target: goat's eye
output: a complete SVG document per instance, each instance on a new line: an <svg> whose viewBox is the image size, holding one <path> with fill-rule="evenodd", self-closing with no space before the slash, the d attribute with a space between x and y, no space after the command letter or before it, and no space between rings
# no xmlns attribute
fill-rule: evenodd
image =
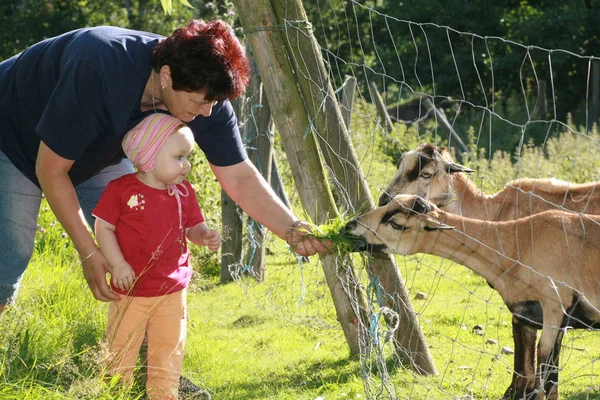
<svg viewBox="0 0 600 400"><path fill-rule="evenodd" d="M428 179L432 177L432 174L428 172L423 171L420 176L423 178Z"/></svg>
<svg viewBox="0 0 600 400"><path fill-rule="evenodd" d="M403 231L407 229L405 225L400 224L392 220L391 219L389 223L392 228L398 230Z"/></svg>

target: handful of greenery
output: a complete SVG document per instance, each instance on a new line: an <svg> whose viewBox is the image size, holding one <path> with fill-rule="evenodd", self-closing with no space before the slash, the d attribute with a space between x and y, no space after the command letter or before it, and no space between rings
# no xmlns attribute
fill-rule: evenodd
<svg viewBox="0 0 600 400"><path fill-rule="evenodd" d="M343 229L349 221L353 219L353 217L345 215L341 215L329 220L325 224L317 225L309 223L312 230L312 232L306 232L306 237L313 237L322 241L329 241L334 245L340 253L347 253L352 252L356 241L346 232Z"/></svg>

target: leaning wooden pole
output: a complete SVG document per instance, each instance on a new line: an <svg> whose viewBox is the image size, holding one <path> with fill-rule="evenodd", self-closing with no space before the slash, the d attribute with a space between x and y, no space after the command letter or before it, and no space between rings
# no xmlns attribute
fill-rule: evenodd
<svg viewBox="0 0 600 400"><path fill-rule="evenodd" d="M274 121L283 142L298 193L304 209L316 223L323 223L338 214L311 127L310 118L303 103L302 95L299 91L295 74L273 11L268 0L234 0L248 42L250 45L268 97ZM320 255L325 276L336 310L337 318L341 325L350 348L351 355L360 355L366 333L364 329L368 321L363 313L366 306L366 299L350 263L345 261L343 267L339 267L337 258L334 254Z"/></svg>
<svg viewBox="0 0 600 400"><path fill-rule="evenodd" d="M350 212L361 212L374 208L374 202L347 130L320 50L303 7L301 0L271 0L279 26L283 26L286 48L296 71L295 76L303 98L303 104L307 110L321 150L328 167L335 175L335 181L339 183L337 188L346 203L342 205ZM407 366L422 374L437 374L436 368L418 321L403 280L392 256L372 257L368 270L374 283L378 283L385 291L387 295L380 300L382 304L395 311L398 315L400 323L394 334L397 353Z"/></svg>
<svg viewBox="0 0 600 400"><path fill-rule="evenodd" d="M348 131L350 131L352 115L352 112L357 83L355 76L346 76L344 82L342 86L343 87L341 99L341 110L343 119L346 127Z"/></svg>
<svg viewBox="0 0 600 400"><path fill-rule="evenodd" d="M390 134L393 130L393 123L387 111L384 100L378 90L376 83L372 80L369 85L369 89L371 101L375 104L377 112L381 119L381 124L386 132Z"/></svg>

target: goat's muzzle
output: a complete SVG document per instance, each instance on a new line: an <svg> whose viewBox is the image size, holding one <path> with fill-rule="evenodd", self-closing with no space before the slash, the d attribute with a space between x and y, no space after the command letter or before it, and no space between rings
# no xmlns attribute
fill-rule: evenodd
<svg viewBox="0 0 600 400"><path fill-rule="evenodd" d="M358 225L357 219L353 219L340 229L339 235L344 238L346 242L349 246L349 250L353 252L357 252L364 251L368 249L368 243L364 237L353 234L353 232Z"/></svg>

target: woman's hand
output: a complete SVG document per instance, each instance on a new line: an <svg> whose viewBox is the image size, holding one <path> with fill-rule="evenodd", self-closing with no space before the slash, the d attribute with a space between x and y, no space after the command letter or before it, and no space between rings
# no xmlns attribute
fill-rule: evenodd
<svg viewBox="0 0 600 400"><path fill-rule="evenodd" d="M42 141L39 147L36 163L36 172L40 185L53 212L73 242L81 257L84 276L95 298L102 301L108 301L121 299L119 295L111 291L106 281L106 272L110 271L110 267L107 261L96 245L88 227L80 207L74 187L68 173L75 161L66 159L58 155Z"/></svg>
<svg viewBox="0 0 600 400"><path fill-rule="evenodd" d="M106 280L106 273L111 271L110 265L109 265L101 251L98 248L91 256L83 258L82 267L84 277L86 280L91 291L96 299L106 302L118 300L122 297L111 290Z"/></svg>
<svg viewBox="0 0 600 400"><path fill-rule="evenodd" d="M319 253L324 253L330 250L333 246L333 244L327 241L323 241L314 237L310 236L311 231L311 227L306 221L298 220L289 228L286 236L286 240L292 251L301 256L310 256Z"/></svg>

